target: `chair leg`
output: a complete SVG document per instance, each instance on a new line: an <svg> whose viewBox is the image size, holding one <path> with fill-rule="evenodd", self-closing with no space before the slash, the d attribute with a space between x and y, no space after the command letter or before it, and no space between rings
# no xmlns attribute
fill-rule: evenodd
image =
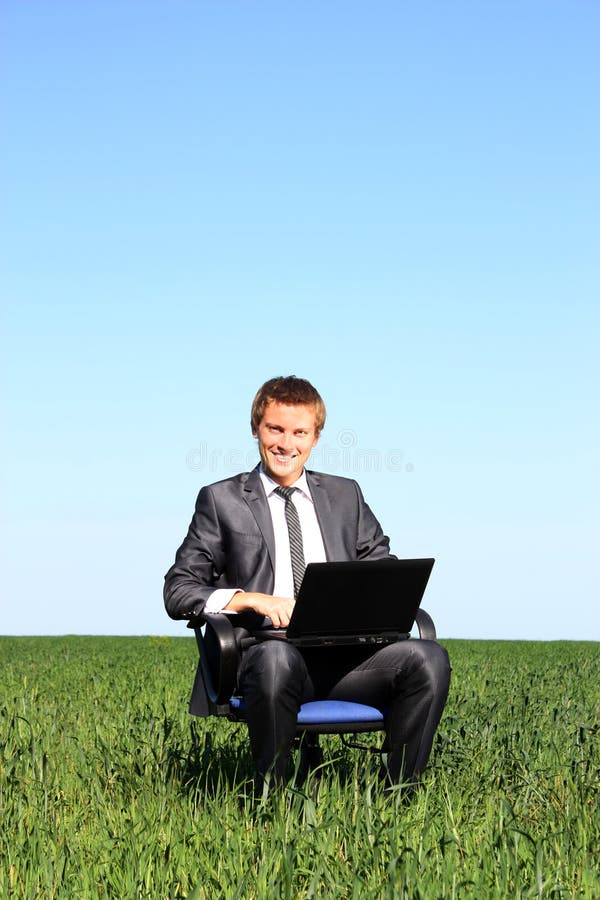
<svg viewBox="0 0 600 900"><path fill-rule="evenodd" d="M311 770L313 770L320 766L323 760L323 752L319 745L319 737L318 733L310 732L303 732L299 738L300 762L299 771L301 778L305 778Z"/></svg>

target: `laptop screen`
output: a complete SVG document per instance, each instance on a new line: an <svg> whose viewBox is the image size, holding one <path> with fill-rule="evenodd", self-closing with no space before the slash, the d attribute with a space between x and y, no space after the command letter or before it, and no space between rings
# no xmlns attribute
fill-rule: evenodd
<svg viewBox="0 0 600 900"><path fill-rule="evenodd" d="M410 632L434 563L433 558L405 560L387 558L380 560L313 563L307 566L294 610L286 632L288 640L322 636L329 637L337 635L349 637L393 633L404 636Z"/></svg>

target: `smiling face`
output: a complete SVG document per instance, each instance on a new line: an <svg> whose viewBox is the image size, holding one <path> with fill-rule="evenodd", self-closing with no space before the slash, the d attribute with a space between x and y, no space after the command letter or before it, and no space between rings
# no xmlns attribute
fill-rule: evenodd
<svg viewBox="0 0 600 900"><path fill-rule="evenodd" d="M288 405L271 401L266 407L262 418L254 434L258 441L259 450L264 470L274 481L283 486L291 486L299 477L312 449L317 442L315 409L309 405Z"/></svg>

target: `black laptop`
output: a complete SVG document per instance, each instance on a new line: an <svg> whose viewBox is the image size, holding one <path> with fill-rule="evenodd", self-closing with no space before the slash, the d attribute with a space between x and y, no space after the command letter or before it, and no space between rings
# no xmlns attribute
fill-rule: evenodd
<svg viewBox="0 0 600 900"><path fill-rule="evenodd" d="M381 560L313 563L307 565L296 603L287 629L267 628L255 633L257 637L280 637L300 646L387 644L407 638L413 626L434 562L433 558L403 560L385 558Z"/></svg>

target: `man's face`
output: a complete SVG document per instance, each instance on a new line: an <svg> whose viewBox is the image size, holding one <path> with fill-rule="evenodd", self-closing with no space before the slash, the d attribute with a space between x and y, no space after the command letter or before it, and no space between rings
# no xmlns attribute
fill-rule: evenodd
<svg viewBox="0 0 600 900"><path fill-rule="evenodd" d="M287 405L271 401L266 407L263 417L254 436L257 437L259 450L265 473L280 485L291 486L300 475L312 449L316 444L318 439L315 429L315 412L313 406L303 405Z"/></svg>

